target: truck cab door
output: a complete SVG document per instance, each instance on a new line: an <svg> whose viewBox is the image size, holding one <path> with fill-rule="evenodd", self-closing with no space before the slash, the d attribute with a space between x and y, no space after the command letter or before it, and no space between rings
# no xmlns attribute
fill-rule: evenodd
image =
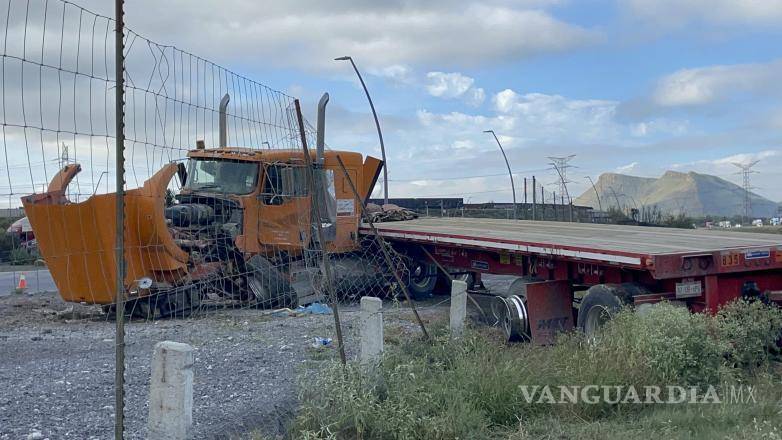
<svg viewBox="0 0 782 440"><path fill-rule="evenodd" d="M282 251L298 255L311 237L311 214L309 193L306 183L304 166L284 163L269 163L264 166L258 197L258 237L259 245L268 252Z"/></svg>

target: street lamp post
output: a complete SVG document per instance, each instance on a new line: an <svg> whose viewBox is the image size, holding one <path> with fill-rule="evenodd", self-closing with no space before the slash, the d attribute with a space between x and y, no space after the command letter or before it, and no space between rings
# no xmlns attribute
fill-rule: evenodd
<svg viewBox="0 0 782 440"><path fill-rule="evenodd" d="M484 133L491 133L496 141L500 149L506 164L509 174L510 179L513 198L513 219L516 220L517 218L517 205L515 187L513 179L513 176L509 162L502 146L497 136L493 130L484 130Z"/></svg>
<svg viewBox="0 0 782 440"><path fill-rule="evenodd" d="M388 185L387 162L382 133L378 118L370 95L363 79L352 57L348 56L343 56L341 57L335 58L335 61L350 61L353 68L360 81L369 103L374 119L379 139L383 164L384 194L384 204L388 204Z"/></svg>
<svg viewBox="0 0 782 440"><path fill-rule="evenodd" d="M590 176L586 176L585 178L589 180L596 195L599 207L599 210L602 211L602 204L601 202L599 193L595 186L594 182Z"/></svg>

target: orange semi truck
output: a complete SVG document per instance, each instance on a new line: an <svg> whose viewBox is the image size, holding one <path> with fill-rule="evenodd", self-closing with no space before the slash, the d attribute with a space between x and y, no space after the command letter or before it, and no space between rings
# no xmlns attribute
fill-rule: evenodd
<svg viewBox="0 0 782 440"><path fill-rule="evenodd" d="M321 278L319 265L307 260L308 250L325 248L331 255L348 259L359 250L360 201L356 199L337 160L339 155L363 202L368 199L383 165L381 160L354 152L326 151L319 136L318 149L310 154L314 165L315 197L321 197L324 246L315 245L311 194L306 180L303 150L264 150L230 147L207 149L201 144L187 153L187 164L172 163L165 166L138 188L127 191L125 197L125 244L127 309L143 316L167 316L188 312L211 294L246 303L268 306L293 306L302 298L313 295ZM108 305L114 303L116 282L115 243L115 194L94 195L82 203L73 203L67 199L67 186L80 170L79 164L69 164L52 179L46 192L22 197L23 206L38 239L41 251L63 300ZM179 177L181 189L174 203L166 207L166 190L175 174ZM354 262L348 276L372 277L379 273L362 262ZM323 129L323 116L328 95L324 95L319 108L319 132ZM337 285L350 285L349 280L337 279Z"/></svg>

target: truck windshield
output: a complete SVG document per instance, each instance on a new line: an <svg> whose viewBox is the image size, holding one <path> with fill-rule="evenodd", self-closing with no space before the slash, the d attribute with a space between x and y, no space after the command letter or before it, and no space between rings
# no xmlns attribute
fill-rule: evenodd
<svg viewBox="0 0 782 440"><path fill-rule="evenodd" d="M254 190L258 177L259 165L254 162L247 162L223 160L201 159L189 159L188 164L185 188L196 191L235 194L248 194Z"/></svg>

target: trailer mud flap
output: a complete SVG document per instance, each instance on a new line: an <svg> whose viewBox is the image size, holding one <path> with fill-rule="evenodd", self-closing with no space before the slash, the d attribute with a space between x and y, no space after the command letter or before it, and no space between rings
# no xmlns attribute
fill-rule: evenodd
<svg viewBox="0 0 782 440"><path fill-rule="evenodd" d="M543 281L526 284L527 306L530 318L530 329L533 343L540 345L554 344L557 333L571 330L574 328L571 287L569 281Z"/></svg>

